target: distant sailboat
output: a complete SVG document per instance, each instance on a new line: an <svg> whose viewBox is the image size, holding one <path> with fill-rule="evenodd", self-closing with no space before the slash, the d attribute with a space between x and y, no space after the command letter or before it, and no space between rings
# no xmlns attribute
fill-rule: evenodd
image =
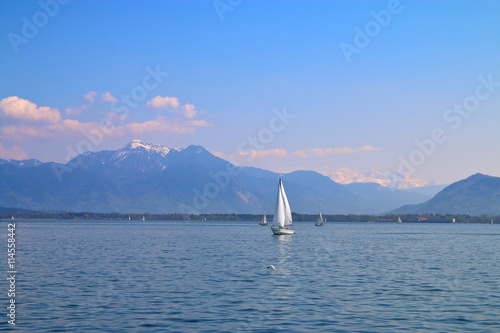
<svg viewBox="0 0 500 333"><path fill-rule="evenodd" d="M268 224L265 212L264 211L264 215L262 221L258 224L262 226L267 226Z"/></svg>
<svg viewBox="0 0 500 333"><path fill-rule="evenodd" d="M402 221L400 217L398 217L397 223L402 223Z"/></svg>
<svg viewBox="0 0 500 333"><path fill-rule="evenodd" d="M282 183L280 178L279 182L279 186L276 201L273 222L274 226L271 226L271 229L274 235L290 235L296 233L293 227L291 211Z"/></svg>
<svg viewBox="0 0 500 333"><path fill-rule="evenodd" d="M493 218L490 223L490 224L494 224Z"/></svg>
<svg viewBox="0 0 500 333"><path fill-rule="evenodd" d="M13 215L11 218L11 220L14 220L15 219Z"/></svg>
<svg viewBox="0 0 500 333"><path fill-rule="evenodd" d="M128 218L129 222L131 219L131 217L129 215Z"/></svg>
<svg viewBox="0 0 500 333"><path fill-rule="evenodd" d="M315 224L315 226L324 226L324 221L325 221L322 216L321 212L319 212L319 215L317 220Z"/></svg>
<svg viewBox="0 0 500 333"><path fill-rule="evenodd" d="M142 221L145 221L146 220L144 215L143 214Z"/></svg>

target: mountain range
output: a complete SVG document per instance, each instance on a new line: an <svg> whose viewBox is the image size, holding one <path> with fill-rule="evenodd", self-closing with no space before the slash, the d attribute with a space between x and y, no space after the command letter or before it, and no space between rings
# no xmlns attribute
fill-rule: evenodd
<svg viewBox="0 0 500 333"><path fill-rule="evenodd" d="M344 167L333 172L328 175L331 179L340 184L361 183L377 183L385 187L400 189L406 189L426 187L434 185L435 183L416 178L411 178L407 176L392 172L386 172L384 173L374 170L366 172L360 172Z"/></svg>
<svg viewBox="0 0 500 333"><path fill-rule="evenodd" d="M391 213L400 214L420 214L425 212L434 213L464 214L477 216L482 215L500 215L500 178L477 173L463 180L454 183L448 186L437 194L432 199L420 204L410 205L406 205L395 210Z"/></svg>
<svg viewBox="0 0 500 333"><path fill-rule="evenodd" d="M313 171L295 171L284 175L253 167L238 167L212 154L201 146L192 145L185 148L170 148L134 139L122 149L84 153L65 164L45 163L35 160L16 161L0 159L0 207L8 207L39 210L140 213L254 213L273 212L278 179L282 179L293 211L299 213L316 213L320 210L327 214L379 214L398 209L417 209L417 204L434 200L429 193L436 192L441 188L425 188L402 190L382 186L376 183L363 183L339 184L328 177Z"/></svg>

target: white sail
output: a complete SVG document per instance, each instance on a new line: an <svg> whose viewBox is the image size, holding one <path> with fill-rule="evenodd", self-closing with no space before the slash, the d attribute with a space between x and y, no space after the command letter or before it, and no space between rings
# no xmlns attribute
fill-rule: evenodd
<svg viewBox="0 0 500 333"><path fill-rule="evenodd" d="M292 220L292 216L291 211L284 188L280 179L280 189L282 193L283 203L284 203L285 215L285 225L291 225L293 224Z"/></svg>
<svg viewBox="0 0 500 333"><path fill-rule="evenodd" d="M319 214L315 225L318 226L323 226L324 224L324 220L322 216L321 212L318 212Z"/></svg>
<svg viewBox="0 0 500 333"><path fill-rule="evenodd" d="M295 233L295 230L293 229L291 212L287 197L280 178L279 184L275 207L273 222L275 226L271 226L272 232L276 235L291 235Z"/></svg>
<svg viewBox="0 0 500 333"><path fill-rule="evenodd" d="M267 224L267 219L265 213L262 221L263 224Z"/></svg>
<svg viewBox="0 0 500 333"><path fill-rule="evenodd" d="M278 224L281 228L285 226L285 207L283 195L281 179L279 182L279 186L276 199L274 215L273 222L274 224Z"/></svg>

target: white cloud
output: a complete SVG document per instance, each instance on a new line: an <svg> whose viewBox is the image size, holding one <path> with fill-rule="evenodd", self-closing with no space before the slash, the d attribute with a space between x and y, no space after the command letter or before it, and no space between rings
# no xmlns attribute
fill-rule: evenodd
<svg viewBox="0 0 500 333"><path fill-rule="evenodd" d="M383 186L401 189L405 189L425 186L430 184L429 182L418 178L411 178L405 175L398 174L393 172L382 172L374 170L366 172L361 172L345 167L333 171L322 173L328 176L337 183L345 184L354 183L376 183ZM325 170L329 169L325 166Z"/></svg>
<svg viewBox="0 0 500 333"><path fill-rule="evenodd" d="M145 133L152 134L150 133L167 134L184 134L193 133L195 130L195 128L181 126L177 121L169 119L159 116L156 120L139 123L133 123L125 125L117 129L117 131L130 133L136 135L140 135Z"/></svg>
<svg viewBox="0 0 500 333"><path fill-rule="evenodd" d="M81 122L77 120L66 119L58 123L54 124L47 125L46 128L52 135L56 134L59 135L63 134L64 135L70 135L74 133L82 133L82 131L89 131L98 128L99 124L96 122Z"/></svg>
<svg viewBox="0 0 500 333"><path fill-rule="evenodd" d="M300 150L298 151L296 151L291 154L296 157L304 158L308 156L307 152Z"/></svg>
<svg viewBox="0 0 500 333"><path fill-rule="evenodd" d="M95 95L96 97L97 93L96 91L90 91L83 97L91 103L94 103Z"/></svg>
<svg viewBox="0 0 500 333"><path fill-rule="evenodd" d="M154 109L158 109L168 107L176 108L179 106L179 102L177 97L166 97L157 96L152 99L146 103L146 107L147 106Z"/></svg>
<svg viewBox="0 0 500 333"><path fill-rule="evenodd" d="M104 92L106 93L101 93L101 100L107 102L114 102L118 100L109 92Z"/></svg>
<svg viewBox="0 0 500 333"><path fill-rule="evenodd" d="M3 139L6 140L18 142L22 142L27 141L31 139L42 138L46 138L51 136L49 132L44 128L37 127L33 126L19 125L21 126L15 125L10 126L2 127L1 131Z"/></svg>
<svg viewBox="0 0 500 333"><path fill-rule="evenodd" d="M24 122L29 122L33 123L37 122L50 123L55 123L61 120L60 112L56 108L44 107L37 107L37 105L27 100L15 96L11 96L0 101L0 115L4 117Z"/></svg>
<svg viewBox="0 0 500 333"><path fill-rule="evenodd" d="M285 149L268 149L266 150L253 150L249 152L238 152L237 151L236 156L243 157L248 157L252 159L255 158L259 159L264 158L282 158L287 156L287 153Z"/></svg>
<svg viewBox="0 0 500 333"><path fill-rule="evenodd" d="M68 108L65 110L65 114L68 115L77 115L81 114L91 106L92 105L88 104L86 105L85 105L77 107Z"/></svg>
<svg viewBox="0 0 500 333"><path fill-rule="evenodd" d="M197 112L196 110L195 112L195 106L191 104L187 103L181 107L183 111L182 110L182 115L186 118L191 119L195 117Z"/></svg>
<svg viewBox="0 0 500 333"><path fill-rule="evenodd" d="M13 146L9 148L4 147L1 142L0 145L0 158L6 159L23 160L27 158L27 154L24 152L22 148L16 145Z"/></svg>
<svg viewBox="0 0 500 333"><path fill-rule="evenodd" d="M0 116L23 121L5 126L0 128L0 139L12 142L23 142L40 139L51 138L68 138L81 137L82 133L94 133L111 137L130 135L139 136L146 133L161 135L186 134L194 133L197 127L206 127L214 125L204 120L187 120L179 114L174 120L158 115L156 119L148 121L123 124L117 114L109 113L100 121L83 122L72 119L63 119L58 110L47 107L38 107L32 102L13 96L0 101ZM92 105L88 104L80 107L66 109L65 114L72 115L80 113ZM175 105L175 100L170 99L168 103ZM187 110L193 110L188 105ZM102 121L109 121L103 125Z"/></svg>
<svg viewBox="0 0 500 333"><path fill-rule="evenodd" d="M186 121L183 123L187 126L205 127L209 127L214 125L213 124L205 121L206 120L189 120L191 121Z"/></svg>
<svg viewBox="0 0 500 333"><path fill-rule="evenodd" d="M141 135L145 133L166 135L177 134L189 134L195 131L195 127L188 127L184 126L176 120L169 119L159 116L156 120L130 123L120 126L111 126L104 128L97 122L81 122L77 120L66 119L56 124L49 124L42 127L28 126L18 126L14 125L1 128L1 134L4 139L12 141L22 142L34 139L57 137L70 137L74 135L81 135L82 132L87 132L98 131L103 134L108 136Z"/></svg>
<svg viewBox="0 0 500 333"><path fill-rule="evenodd" d="M366 145L357 149L345 147L339 148L328 148L324 149L320 148L314 148L307 151L302 151L302 150L294 152L292 155L296 157L304 158L313 155L322 157L325 156L337 154L353 154L361 152L375 151L379 151L382 149L375 147L370 146Z"/></svg>

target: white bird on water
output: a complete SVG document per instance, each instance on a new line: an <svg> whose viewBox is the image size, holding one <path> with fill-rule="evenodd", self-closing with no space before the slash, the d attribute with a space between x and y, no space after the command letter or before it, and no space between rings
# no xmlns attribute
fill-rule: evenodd
<svg viewBox="0 0 500 333"><path fill-rule="evenodd" d="M269 265L268 267L267 265L267 269L273 268L272 269L272 270L276 270L274 266L273 265Z"/></svg>

